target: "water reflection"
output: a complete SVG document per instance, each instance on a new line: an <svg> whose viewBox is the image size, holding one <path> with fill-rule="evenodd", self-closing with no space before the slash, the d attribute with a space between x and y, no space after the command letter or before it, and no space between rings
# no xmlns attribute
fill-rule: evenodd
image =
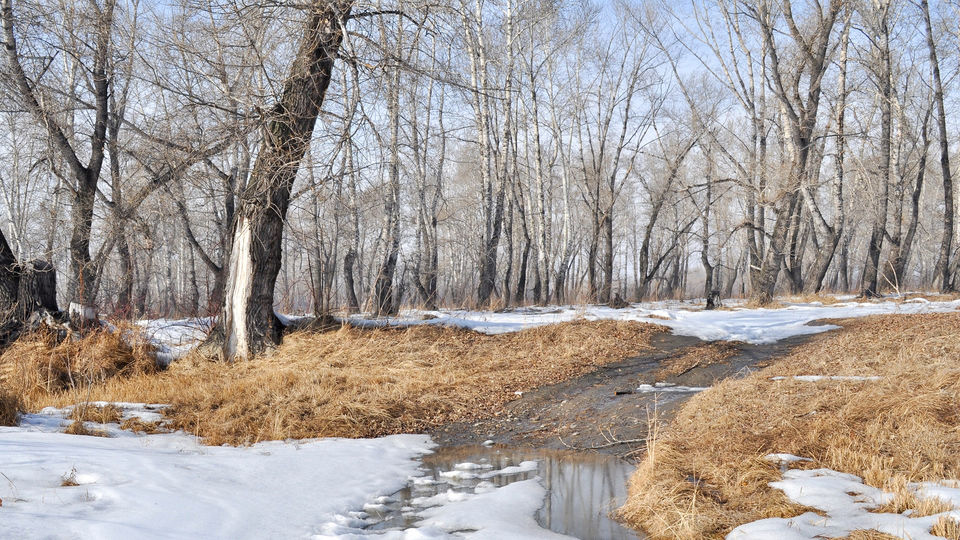
<svg viewBox="0 0 960 540"><path fill-rule="evenodd" d="M428 498L451 490L464 493L474 493L478 488L501 487L514 482L538 477L547 491L547 497L536 518L540 525L555 532L586 540L635 540L642 537L609 518L609 513L622 503L626 496L626 482L633 469L632 465L614 457L590 453L504 448L456 447L439 449L423 459L423 477L414 480L403 490L395 494L381 506L364 508L377 524L367 528L379 530L414 527L418 519L413 509ZM509 474L491 474L486 471L502 471Z"/></svg>

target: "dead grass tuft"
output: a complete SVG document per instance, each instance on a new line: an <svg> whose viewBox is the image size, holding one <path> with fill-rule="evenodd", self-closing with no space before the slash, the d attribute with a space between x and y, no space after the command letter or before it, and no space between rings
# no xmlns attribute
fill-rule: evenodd
<svg viewBox="0 0 960 540"><path fill-rule="evenodd" d="M891 535L872 530L856 530L846 537L849 540L901 540L901 537Z"/></svg>
<svg viewBox="0 0 960 540"><path fill-rule="evenodd" d="M836 295L825 293L810 294L810 293L787 296L780 299L782 302L793 303L813 303L818 302L824 305L832 305L844 302L850 302L850 299L842 300L838 299ZM868 301L869 299L858 298L854 301Z"/></svg>
<svg viewBox="0 0 960 540"><path fill-rule="evenodd" d="M449 421L470 420L496 415L520 391L566 380L648 349L651 336L667 329L639 322L579 321L493 336L467 330L432 326L370 330L347 327L323 333L299 332L286 337L282 346L265 357L231 364L215 362L195 354L178 361L160 373L145 372L109 378L83 389L69 389L43 394L32 402L32 407L68 405L82 401L124 401L173 404L166 412L172 429L181 429L205 438L207 444L245 444L265 440L327 436L368 437L404 432L420 432Z"/></svg>
<svg viewBox="0 0 960 540"><path fill-rule="evenodd" d="M870 485L896 492L910 482L960 477L960 412L956 405L960 400L960 340L956 339L960 313L931 315L887 316L851 321L844 330L818 337L768 368L738 380L727 380L693 398L680 409L674 421L650 446L650 451L631 480L630 497L620 513L630 524L645 529L653 538L719 538L741 524L769 517L791 517L804 511L767 484L781 476L777 467L761 458L771 452L785 452L815 459L814 465L859 475ZM826 380L806 383L792 379L773 381L772 376L812 375L881 376L879 381Z"/></svg>
<svg viewBox="0 0 960 540"><path fill-rule="evenodd" d="M21 406L19 398L15 395L0 388L0 426L12 426L17 425L19 413Z"/></svg>
<svg viewBox="0 0 960 540"><path fill-rule="evenodd" d="M85 422L78 420L74 420L63 432L67 434L86 436L105 437L109 437L109 435L106 431L99 429L92 429L86 426Z"/></svg>
<svg viewBox="0 0 960 540"><path fill-rule="evenodd" d="M122 411L116 405L110 404L101 406L82 403L75 406L71 412L70 419L81 422L92 422L101 424L114 423L120 423L122 420Z"/></svg>
<svg viewBox="0 0 960 540"><path fill-rule="evenodd" d="M74 467L70 472L64 474L61 478L61 487L76 487L80 485L77 480L76 475L77 471Z"/></svg>
<svg viewBox="0 0 960 540"><path fill-rule="evenodd" d="M165 428L162 421L146 422L138 418L134 417L126 420L121 424L121 429L137 433L147 434L165 433L170 431Z"/></svg>
<svg viewBox="0 0 960 540"><path fill-rule="evenodd" d="M136 329L128 327L115 330L100 330L81 336L70 334L61 340L54 331L41 330L20 338L0 355L0 382L20 399L25 409L32 410L47 400L50 395L72 390L81 390L117 377L128 377L141 374L154 374L157 370L156 360L151 347Z"/></svg>
<svg viewBox="0 0 960 540"><path fill-rule="evenodd" d="M930 531L932 535L945 538L951 540L960 540L960 522L953 518L946 516L940 518Z"/></svg>

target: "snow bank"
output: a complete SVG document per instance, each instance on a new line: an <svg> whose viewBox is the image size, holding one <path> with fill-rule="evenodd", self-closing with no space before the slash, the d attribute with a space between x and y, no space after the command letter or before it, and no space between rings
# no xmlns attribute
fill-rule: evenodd
<svg viewBox="0 0 960 540"><path fill-rule="evenodd" d="M894 495L864 484L859 477L826 469L810 470L789 470L784 472L783 480L769 484L783 491L792 501L818 510L826 515L810 512L791 518L770 518L739 526L727 536L727 540L810 540L845 537L855 530L873 530L904 539L919 540L939 538L930 534L930 529L943 516L960 519L960 490L955 482L913 484L908 487L921 498L938 498L954 506L954 510L926 517L912 517L909 510L901 514L870 512L878 507L892 500ZM805 459L794 456L771 454L778 461L795 461Z"/></svg>
<svg viewBox="0 0 960 540"><path fill-rule="evenodd" d="M705 340L719 340L740 341L757 344L771 343L794 336L818 333L837 328L832 325L808 326L811 321L833 318L852 318L884 314L906 314L948 312L960 309L960 301L932 301L918 299L902 302L887 301L874 303L845 302L829 305L818 303L794 303L781 308L749 308L736 307L732 309L707 311L697 308L693 302L659 302L634 304L624 309L614 309L604 306L553 306L541 308L525 308L504 312L453 310L427 311L412 310L404 311L400 317L389 319L368 319L354 315L347 320L360 326L410 325L422 324L445 325L471 329L488 334L499 334L579 319L594 320L628 320L654 323L670 327L675 334L695 337Z"/></svg>
<svg viewBox="0 0 960 540"><path fill-rule="evenodd" d="M418 473L415 459L433 446L427 436L404 435L362 440L329 439L292 442L266 442L243 448L201 446L195 438L181 433L143 436L131 434L109 438L75 436L56 432L65 422L57 410L49 410L40 415L25 415L21 427L0 428L0 519L4 538L172 539L177 538L303 538L315 533L337 516L405 486L410 475Z"/></svg>

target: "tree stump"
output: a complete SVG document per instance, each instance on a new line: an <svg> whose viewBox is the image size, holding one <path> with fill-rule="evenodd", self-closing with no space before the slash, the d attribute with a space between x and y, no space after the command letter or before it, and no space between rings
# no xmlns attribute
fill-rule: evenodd
<svg viewBox="0 0 960 540"><path fill-rule="evenodd" d="M716 309L722 306L720 290L712 290L709 294L707 298L706 305L706 310L711 310Z"/></svg>
<svg viewBox="0 0 960 540"><path fill-rule="evenodd" d="M0 346L10 343L26 330L61 318L56 299L56 271L50 262L36 260L25 263L18 262L4 236L0 230Z"/></svg>

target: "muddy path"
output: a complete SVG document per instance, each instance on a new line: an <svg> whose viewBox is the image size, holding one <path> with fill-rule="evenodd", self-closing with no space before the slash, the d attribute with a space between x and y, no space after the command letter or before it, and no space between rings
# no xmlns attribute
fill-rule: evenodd
<svg viewBox="0 0 960 540"><path fill-rule="evenodd" d="M649 351L571 380L529 391L510 403L503 412L495 417L472 423L460 422L442 426L429 433L440 446L476 445L485 443L500 446L557 449L594 450L623 457L640 457L652 418L667 423L678 407L695 393L695 388L709 386L722 379L739 376L766 366L774 359L788 353L795 347L810 340L813 336L799 336L770 344L759 345L725 342L706 342L697 338L664 333L654 336Z"/></svg>

